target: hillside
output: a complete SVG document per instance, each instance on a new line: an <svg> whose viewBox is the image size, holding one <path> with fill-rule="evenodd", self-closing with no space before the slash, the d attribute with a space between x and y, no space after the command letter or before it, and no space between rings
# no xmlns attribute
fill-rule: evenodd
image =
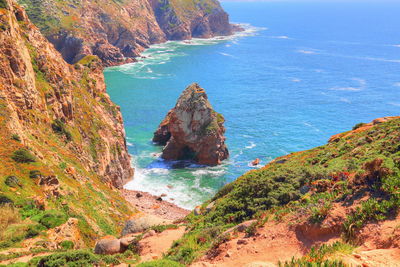
<svg viewBox="0 0 400 267"><path fill-rule="evenodd" d="M228 16L221 7L218 1L214 0L199 1L195 0L167 0L163 1L143 0L117 0L81 1L69 0L63 1L47 0L43 1L33 0L19 0L20 4L24 6L31 20L54 45L68 63L75 63L87 55L97 55L102 61L104 66L116 65L133 61L143 49L147 48L150 44L159 43L169 40L182 40L194 37L211 37L217 35L228 35L232 33L233 26L229 24Z"/></svg>
<svg viewBox="0 0 400 267"><path fill-rule="evenodd" d="M94 56L85 57L75 65L69 65L40 32L29 20L24 10L11 0L0 0L0 188L1 224L0 239L0 249L4 250L10 247L19 247L23 249L57 249L64 240L76 248L92 246L97 237L102 235L118 233L123 225L123 221L135 211L130 206L121 196L117 189L134 175L126 145L122 117L118 107L111 102L105 90L101 64L98 58Z"/></svg>
<svg viewBox="0 0 400 267"><path fill-rule="evenodd" d="M329 266L345 266L345 264L365 264L369 266L395 266L399 261L399 230L400 220L398 213L400 202L399 194L400 182L400 117L376 119L373 123L356 125L352 131L333 136L326 145L309 150L290 154L276 159L259 170L250 171L221 189L211 201L204 204L187 217L187 232L184 237L176 242L169 251L166 258L186 264L199 260L194 266L244 266L253 262L259 262L255 266L273 266L279 262L287 262L287 266L308 266L312 263L325 263Z"/></svg>

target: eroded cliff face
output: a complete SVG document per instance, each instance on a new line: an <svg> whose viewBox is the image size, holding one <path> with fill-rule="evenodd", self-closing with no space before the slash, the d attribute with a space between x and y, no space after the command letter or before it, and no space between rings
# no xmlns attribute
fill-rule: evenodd
<svg viewBox="0 0 400 267"><path fill-rule="evenodd" d="M228 35L232 33L232 27L229 23L228 16L223 10L217 1L209 0L197 2L193 0L188 1L172 0L136 0L110 1L106 0L90 1L18 0L26 8L30 18L61 53L65 60L70 63L75 63L87 55L97 55L102 61L104 66L108 66L131 62L146 48L151 44L163 42L168 39L173 40L189 39L193 37L211 37L217 35Z"/></svg>
<svg viewBox="0 0 400 267"><path fill-rule="evenodd" d="M0 160L0 195L2 199L9 199L22 205L26 199L35 199L42 209L46 206L58 209L57 205L64 200L70 212L80 213L96 233L107 232L99 226L100 218L105 225L114 224L111 229L118 226L114 220L122 220L129 214L129 209L114 187L120 187L133 176L133 170L130 164L130 157L127 151L122 118L119 107L113 104L106 92L100 59L94 56L85 57L80 64L68 65L54 47L29 20L24 10L11 0L0 0ZM22 185L16 188L4 184L3 180L11 176L16 177ZM108 212L107 207L114 210L112 218ZM104 210L94 211L98 205L103 206Z"/></svg>
<svg viewBox="0 0 400 267"><path fill-rule="evenodd" d="M19 2L26 8L29 16L32 20L61 53L66 61L70 63L75 63L87 55L98 55L106 66L129 62L141 51L152 43L165 41L165 38L154 17L152 9L147 0L123 1L109 1L105 0L95 1L74 1L70 0L64 1L46 0L42 1L34 0L20 0Z"/></svg>
<svg viewBox="0 0 400 267"><path fill-rule="evenodd" d="M171 109L154 134L153 141L161 145L165 146L162 153L162 158L169 160L192 160L200 164L213 165L217 165L229 156L228 150L225 144L225 139L224 135L225 129L223 125L224 119L222 115L214 111L203 88L201 88L198 84L194 83L187 87L180 96L175 107Z"/></svg>
<svg viewBox="0 0 400 267"><path fill-rule="evenodd" d="M167 39L172 40L176 40L189 39L193 37L208 38L215 36L223 36L232 34L233 26L229 24L229 15L223 10L218 1L211 0L207 1L186 1L184 5L181 0L149 0L153 8L158 23L165 34Z"/></svg>

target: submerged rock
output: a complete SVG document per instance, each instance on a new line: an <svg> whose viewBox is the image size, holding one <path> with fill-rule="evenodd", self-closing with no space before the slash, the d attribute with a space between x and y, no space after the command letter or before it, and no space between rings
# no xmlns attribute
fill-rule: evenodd
<svg viewBox="0 0 400 267"><path fill-rule="evenodd" d="M225 159L229 156L228 150L225 144L225 139L224 135L225 129L223 125L224 121L224 117L220 114L214 111L208 100L206 92L197 83L193 83L185 89L179 98L174 108L170 110L164 120L162 121L154 135L153 142L160 144L165 146L162 153L161 157L167 160L192 160L198 163L212 166L220 164Z"/></svg>

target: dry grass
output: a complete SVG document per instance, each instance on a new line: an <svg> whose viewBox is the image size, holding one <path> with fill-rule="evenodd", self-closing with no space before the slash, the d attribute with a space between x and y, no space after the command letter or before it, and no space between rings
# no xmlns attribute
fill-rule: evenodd
<svg viewBox="0 0 400 267"><path fill-rule="evenodd" d="M2 240L5 232L7 228L11 225L16 224L21 222L21 218L19 213L17 209L16 209L11 205L8 204L0 206L0 240Z"/></svg>

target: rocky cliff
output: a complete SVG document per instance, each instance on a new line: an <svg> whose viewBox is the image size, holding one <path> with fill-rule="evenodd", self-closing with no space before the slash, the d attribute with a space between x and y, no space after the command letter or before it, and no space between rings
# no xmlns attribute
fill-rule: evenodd
<svg viewBox="0 0 400 267"><path fill-rule="evenodd" d="M195 83L187 87L180 96L174 108L170 110L165 118L161 123L154 135L153 141L161 145L165 146L162 153L162 158L169 160L193 160L199 164L214 165L220 164L222 160L228 158L229 154L225 143L225 139L224 135L225 129L223 125L224 119L222 115L214 111L208 100L205 90Z"/></svg>
<svg viewBox="0 0 400 267"><path fill-rule="evenodd" d="M112 103L106 92L100 60L94 56L85 57L76 65L68 65L54 47L29 20L24 10L11 0L0 0L0 6L0 187L0 205L8 202L14 203L23 209L32 210L41 214L47 210L60 211L63 217L80 217L79 224L85 234L86 241L90 242L92 235L112 232L119 227L119 223L132 211L114 188L120 187L134 175L126 145L122 117L118 107Z"/></svg>
<svg viewBox="0 0 400 267"><path fill-rule="evenodd" d="M232 33L233 26L229 24L228 16L216 0L195 1L167 0L163 1L153 0L132 0L110 1L106 0L92 1L79 1L69 0L65 1L47 0L18 0L25 7L30 18L61 53L65 60L70 63L75 63L87 55L97 55L102 61L104 66L116 65L132 61L138 56L140 52L151 44L163 42L168 39L177 40L188 39L192 37L209 37L217 35L227 35Z"/></svg>
<svg viewBox="0 0 400 267"><path fill-rule="evenodd" d="M228 15L221 7L218 1L214 0L206 1L186 1L184 2L180 0L150 0L151 5L158 23L165 34L166 38L170 40L176 40L189 39L193 37L204 38L208 38L219 35L219 36L230 35L234 29L232 25L229 24L229 19Z"/></svg>

